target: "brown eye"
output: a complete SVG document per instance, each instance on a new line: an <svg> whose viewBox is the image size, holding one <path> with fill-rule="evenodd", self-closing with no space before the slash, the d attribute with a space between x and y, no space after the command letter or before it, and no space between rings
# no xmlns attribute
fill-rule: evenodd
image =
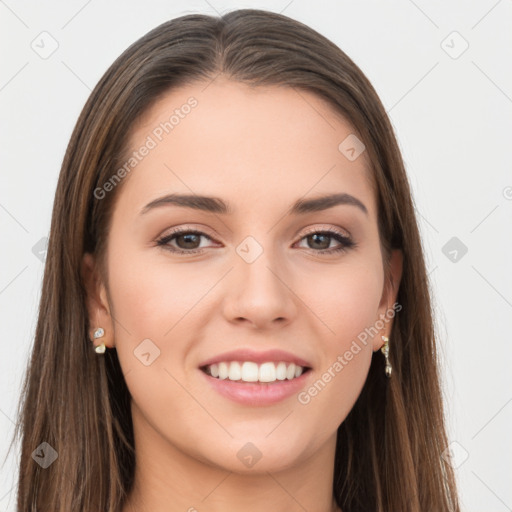
<svg viewBox="0 0 512 512"><path fill-rule="evenodd" d="M306 248L311 250L316 253L327 255L344 251L356 246L356 243L351 238L333 230L323 230L309 233L300 240L305 240L307 244ZM332 238L338 242L339 246L330 248Z"/></svg>
<svg viewBox="0 0 512 512"><path fill-rule="evenodd" d="M180 234L174 237L176 241L176 245L181 249L194 249L199 247L201 237L202 236L194 233L187 233L185 234Z"/></svg>
<svg viewBox="0 0 512 512"><path fill-rule="evenodd" d="M200 246L201 238L205 238L211 240L209 236L202 232L194 230L181 229L173 232L163 237L157 241L157 246L162 246L172 252L187 254L192 254L201 252L204 250ZM174 241L174 245L170 243Z"/></svg>
<svg viewBox="0 0 512 512"><path fill-rule="evenodd" d="M324 250L329 248L331 240L333 237L327 234L317 233L318 234L309 235L305 238L312 244L311 248Z"/></svg>
<svg viewBox="0 0 512 512"><path fill-rule="evenodd" d="M356 243L346 236L334 230L324 230L309 233L300 240L306 240L307 246L305 248L319 254L323 254L327 255L344 251L356 246ZM194 254L203 252L204 248L200 246L201 242L201 238L212 240L210 236L200 231L183 229L179 229L163 237L157 241L157 245L165 248L171 252L182 254ZM333 239L337 241L340 246L330 248L331 243Z"/></svg>

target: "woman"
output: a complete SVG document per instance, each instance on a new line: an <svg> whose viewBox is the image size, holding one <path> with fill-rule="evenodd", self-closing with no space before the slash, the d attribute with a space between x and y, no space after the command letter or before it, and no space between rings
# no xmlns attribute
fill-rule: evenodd
<svg viewBox="0 0 512 512"><path fill-rule="evenodd" d="M358 67L335 45L305 25L278 14L246 8L222 16L188 15L162 24L129 47L104 74L81 113L65 155L55 199L36 338L25 382L16 435L22 438L18 499L19 511L260 511L459 511L453 471L444 453L447 446L428 282L410 189L392 127L376 92Z"/></svg>

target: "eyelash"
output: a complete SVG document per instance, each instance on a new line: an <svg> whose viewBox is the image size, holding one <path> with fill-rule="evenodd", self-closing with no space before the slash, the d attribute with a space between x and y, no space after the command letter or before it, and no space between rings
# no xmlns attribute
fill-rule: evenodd
<svg viewBox="0 0 512 512"><path fill-rule="evenodd" d="M320 250L308 249L308 250L320 255L329 255L343 252L348 250L357 246L357 244L350 238L334 230L328 229L323 230L312 230L304 234L300 241L314 234L318 234L327 235L336 240L341 244L339 247L332 249L324 249ZM189 255L201 253L205 249L194 249L188 250L178 249L170 246L169 242L181 234L191 234L203 236L211 240L213 239L203 232L192 229L183 228L179 228L156 241L158 246L161 246L173 253L180 254L187 254Z"/></svg>

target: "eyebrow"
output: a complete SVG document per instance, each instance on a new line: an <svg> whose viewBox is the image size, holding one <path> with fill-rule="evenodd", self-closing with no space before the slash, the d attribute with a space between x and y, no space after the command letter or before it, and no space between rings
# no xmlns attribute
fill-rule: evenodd
<svg viewBox="0 0 512 512"><path fill-rule="evenodd" d="M231 205L220 198L216 197L182 194L170 194L153 200L142 209L141 214L144 214L155 208L170 205L188 208L212 213L223 214L232 214L234 211ZM310 199L299 199L292 205L290 213L293 215L303 214L325 210L338 205L351 205L356 207L368 215L368 211L365 205L358 199L350 194L342 193L338 193Z"/></svg>

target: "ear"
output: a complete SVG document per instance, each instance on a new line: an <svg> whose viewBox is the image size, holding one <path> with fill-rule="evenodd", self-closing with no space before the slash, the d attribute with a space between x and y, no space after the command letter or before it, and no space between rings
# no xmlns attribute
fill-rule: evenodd
<svg viewBox="0 0 512 512"><path fill-rule="evenodd" d="M381 336L389 337L391 331L393 319L397 311L403 308L401 305L395 305L401 280L403 267L403 254L401 250L397 249L391 251L389 266L390 274L389 279L386 277L381 301L378 308L379 320L376 321L376 326L379 330L378 334L373 337L373 350L377 351L385 344Z"/></svg>
<svg viewBox="0 0 512 512"><path fill-rule="evenodd" d="M81 274L86 292L86 305L88 313L89 323L89 336L96 346L101 345L103 342L107 348L114 348L114 335L113 324L106 288L103 282L97 267L96 261L93 255L89 253L85 253L82 260ZM104 329L104 336L94 341L94 331L100 327Z"/></svg>

